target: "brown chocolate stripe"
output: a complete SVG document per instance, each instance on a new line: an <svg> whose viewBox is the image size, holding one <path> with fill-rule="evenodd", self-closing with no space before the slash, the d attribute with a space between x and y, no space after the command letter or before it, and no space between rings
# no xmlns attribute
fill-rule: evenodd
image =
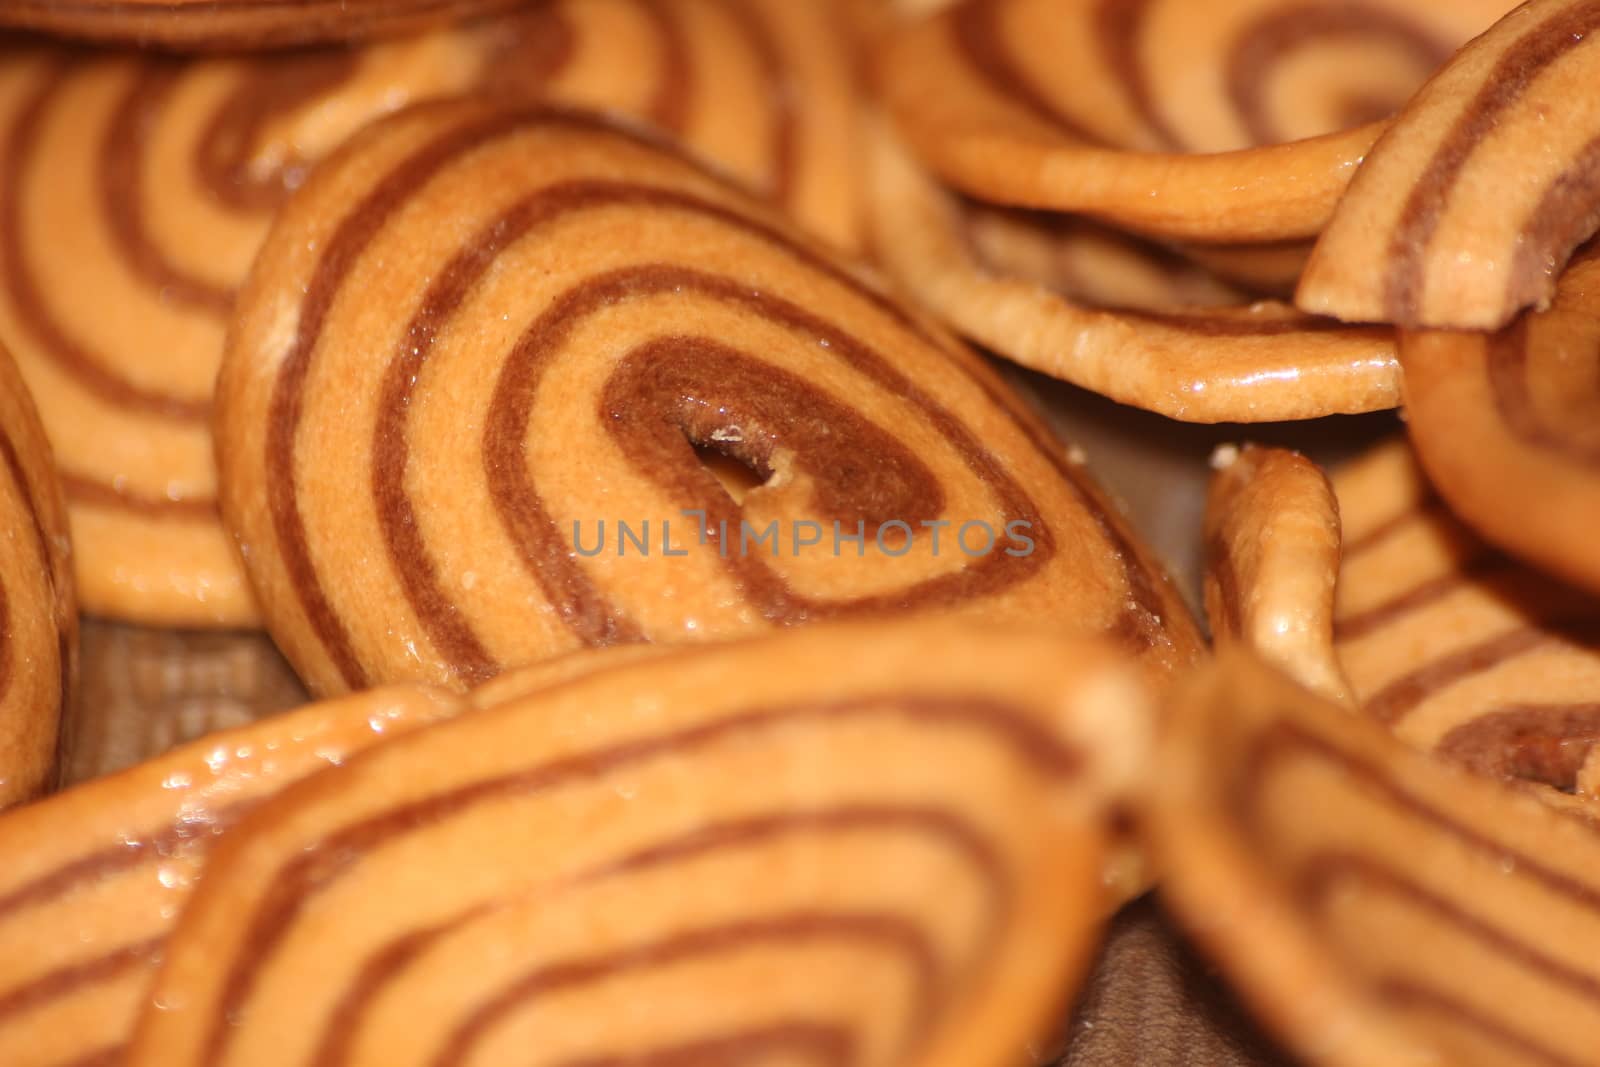
<svg viewBox="0 0 1600 1067"><path fill-rule="evenodd" d="M23 187L29 164L36 160L35 145L44 119L72 66L61 60L37 85L4 137L4 160L0 164L0 256L10 300L20 324L45 354L90 394L117 407L188 423L205 423L210 413L210 398L194 399L140 386L126 380L67 334L53 316L29 266L27 253L23 246Z"/></svg>
<svg viewBox="0 0 1600 1067"><path fill-rule="evenodd" d="M219 521L218 505L214 496L201 496L173 499L151 496L111 485L97 479L62 470L60 477L66 497L72 503L97 509L127 512L148 518L213 525Z"/></svg>
<svg viewBox="0 0 1600 1067"><path fill-rule="evenodd" d="M1140 35L1153 0L1100 0L1093 13L1101 50L1116 79L1121 84L1141 121L1162 148L1173 151L1187 151L1187 145L1158 110L1139 52Z"/></svg>
<svg viewBox="0 0 1600 1067"><path fill-rule="evenodd" d="M1459 568L1424 581L1364 610L1347 614L1336 620L1334 628L1335 644L1363 639L1401 621L1412 613L1443 600L1461 590L1477 584L1480 580L1498 578L1516 574L1519 568L1505 557L1492 553L1485 546L1482 551L1459 564Z"/></svg>
<svg viewBox="0 0 1600 1067"><path fill-rule="evenodd" d="M1564 791L1573 792L1585 763L1600 740L1600 702L1556 704L1523 704L1491 710L1450 730L1434 748L1440 756L1485 776L1517 779L1541 783Z"/></svg>
<svg viewBox="0 0 1600 1067"><path fill-rule="evenodd" d="M840 1026L805 1022L796 1020L732 1031L724 1035L662 1047L568 1060L557 1067L737 1067L775 1057L806 1060L827 1067L849 1067L858 1060L859 1051L852 1032Z"/></svg>
<svg viewBox="0 0 1600 1067"><path fill-rule="evenodd" d="M133 972L146 968L158 958L164 938L159 937L117 948L103 955L61 967L31 979L20 987L0 992L0 1025L5 1025L10 1017L34 1011L42 1005L60 999L77 992L86 986L103 984L127 977Z"/></svg>
<svg viewBox="0 0 1600 1067"><path fill-rule="evenodd" d="M404 399L448 316L492 260L488 257L516 236L556 215L563 200L568 211L634 196L708 214L763 240L773 249L847 287L927 345L948 353L996 407L1011 414L1041 455L1046 457L1099 527L1120 562L1133 606L1116 631L1143 648L1152 643L1165 610L1155 582L1140 556L1101 499L1041 426L1016 406L986 367L928 330L888 298L782 232L731 209L696 201L690 195L616 183L582 182L553 185L506 210L448 263L424 298L385 377L383 405L374 439L374 492L394 565L420 620L452 663L474 678L496 667L466 621L431 608L448 602L428 555L416 550L400 475L405 465ZM363 689L368 679L353 650L349 634L319 581L293 482L295 441L307 379L324 320L352 267L401 203L466 151L541 123L554 123L636 138L640 136L574 113L540 108L498 113L468 125L449 128L390 171L342 221L322 254L302 304L294 344L283 359L272 397L265 459L271 512L284 567L312 630L348 685ZM553 555L555 567L574 572L577 566L563 551ZM672 147L645 140L650 148L672 152ZM620 629L609 640L625 639Z"/></svg>
<svg viewBox="0 0 1600 1067"><path fill-rule="evenodd" d="M5 427L0 426L0 461L14 486L20 502L27 512L41 572L45 578L57 615L52 621L57 631L60 689L56 711L58 715L67 707L72 695L75 652L72 636L60 615L66 611L69 599L61 584L71 579L62 574L55 548L55 540L45 526L44 512L34 486L29 479L16 447ZM13 679L14 655L9 599L4 584L0 581L0 701L4 700ZM57 762L60 757L58 732Z"/></svg>
<svg viewBox="0 0 1600 1067"><path fill-rule="evenodd" d="M242 943L230 962L202 1049L200 1063L221 1063L234 1031L227 1020L241 1017L261 976L307 902L346 874L361 858L416 830L464 814L479 804L548 791L662 756L683 755L733 735L808 721L824 723L861 717L902 718L921 725L954 726L985 731L1038 775L1069 779L1081 770L1082 757L1016 708L984 697L963 698L910 692L823 703L748 709L671 733L644 738L558 760L426 796L332 831L264 879L266 890L248 918ZM547 689L546 694L582 685L582 679ZM355 756L349 766L374 758L371 752Z"/></svg>
<svg viewBox="0 0 1600 1067"><path fill-rule="evenodd" d="M605 863L570 880L569 885L583 885L735 849L761 845L781 836L804 834L844 834L863 831L920 833L941 841L966 860L982 876L989 891L990 916L985 941L993 940L1013 894L1003 861L989 841L960 817L940 809L864 804L817 810L781 812L720 823L642 848L615 861ZM348 1067L352 1043L361 1031L367 1011L398 974L442 939L491 910L480 906L447 921L397 937L371 953L330 1013L310 1062L310 1067Z"/></svg>
<svg viewBox="0 0 1600 1067"><path fill-rule="evenodd" d="M1000 4L989 0L962 0L949 16L949 28L956 50L973 73L977 74L993 92L1022 108L1032 117L1068 137L1092 145L1104 145L1104 139L1090 131L1077 120L1063 111L1041 90L1018 64L1005 35Z"/></svg>
<svg viewBox="0 0 1600 1067"><path fill-rule="evenodd" d="M1394 322L1414 322L1419 314L1428 248L1448 207L1452 193L1479 142L1491 134L1502 117L1545 70L1588 39L1589 34L1600 27L1600 0L1587 0L1562 9L1523 36L1503 54L1474 98L1458 117L1409 194L1389 241L1389 258L1384 280L1385 317ZM1553 249L1532 249L1531 260L1519 254L1514 263L1524 270L1531 261L1542 270ZM1507 293L1521 291L1538 281L1512 275L1506 282ZM1567 239L1548 231L1540 236L1547 241ZM1587 235L1572 237L1568 249Z"/></svg>
<svg viewBox="0 0 1600 1067"><path fill-rule="evenodd" d="M1276 127L1267 108L1267 82L1273 70L1286 56L1339 39L1354 41L1379 40L1403 47L1424 71L1431 72L1447 60L1453 49L1419 24L1399 13L1354 0L1338 0L1334 3L1303 3L1267 13L1240 32L1231 46L1225 64L1228 96L1253 141L1262 146L1288 140ZM1404 103L1403 98L1380 110L1390 112Z"/></svg>
<svg viewBox="0 0 1600 1067"><path fill-rule="evenodd" d="M1423 522L1443 511L1443 504L1429 485L1425 490L1425 495L1413 503L1411 509L1403 511L1377 524L1360 537L1348 540L1343 545L1342 558L1347 561L1370 552L1409 526Z"/></svg>
<svg viewBox="0 0 1600 1067"><path fill-rule="evenodd" d="M915 1047L930 1026L938 1003L939 967L936 950L928 934L898 915L839 912L798 912L792 914L746 920L682 932L655 942L601 956L559 962L535 969L457 1023L428 1067L458 1067L469 1062L476 1047L495 1026L541 997L609 979L631 971L648 970L708 956L741 951L758 945L791 943L810 944L827 939L874 944L906 960L916 978L918 1001L906 1047Z"/></svg>
<svg viewBox="0 0 1600 1067"><path fill-rule="evenodd" d="M766 187L766 194L778 205L787 205L793 193L799 158L799 117L797 106L800 94L791 83L792 77L774 28L768 25L760 11L760 5L744 0L722 0L722 8L737 26L766 76L768 105L771 115L770 173Z"/></svg>
<svg viewBox="0 0 1600 1067"><path fill-rule="evenodd" d="M1564 264L1578 245L1594 234L1600 223L1600 150L1600 136L1596 136L1579 149L1568 166L1552 180L1524 225L1514 250L1506 289L1509 306L1526 307L1544 303L1547 297L1547 279Z"/></svg>
<svg viewBox="0 0 1600 1067"><path fill-rule="evenodd" d="M1422 1011L1448 1020L1454 1025L1471 1031L1509 1049L1519 1056L1550 1067L1586 1067L1583 1062L1552 1051L1492 1019L1477 1014L1476 1009L1462 1000L1412 982L1398 979L1386 979L1378 982L1377 991L1382 998L1413 1012Z"/></svg>
<svg viewBox="0 0 1600 1067"><path fill-rule="evenodd" d="M1430 697L1467 678L1489 671L1511 660L1560 643L1560 635L1542 627L1530 625L1511 629L1423 665L1387 685L1366 702L1366 711L1381 722L1392 725L1403 719Z"/></svg>
<svg viewBox="0 0 1600 1067"><path fill-rule="evenodd" d="M1587 445L1552 429L1541 419L1533 400L1528 380L1530 373L1530 348L1534 343L1535 315L1524 315L1510 326L1486 340L1485 371L1496 408L1507 430L1524 444L1555 454L1569 461L1587 468L1600 468L1600 445Z"/></svg>

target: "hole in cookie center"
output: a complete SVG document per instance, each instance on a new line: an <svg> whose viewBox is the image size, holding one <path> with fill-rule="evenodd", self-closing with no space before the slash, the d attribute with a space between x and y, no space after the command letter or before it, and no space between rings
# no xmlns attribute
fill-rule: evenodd
<svg viewBox="0 0 1600 1067"><path fill-rule="evenodd" d="M748 493L766 483L768 475L756 469L754 465L721 449L716 442L701 443L691 442L696 455L702 464L718 481L734 502L742 504Z"/></svg>

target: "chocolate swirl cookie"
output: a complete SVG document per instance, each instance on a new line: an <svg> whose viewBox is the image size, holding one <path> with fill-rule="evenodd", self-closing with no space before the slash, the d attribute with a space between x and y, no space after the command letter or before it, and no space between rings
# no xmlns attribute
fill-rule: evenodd
<svg viewBox="0 0 1600 1067"><path fill-rule="evenodd" d="M278 204L314 163L365 122L410 100L481 89L502 97L561 100L638 115L761 190L835 244L855 245L859 223L852 66L831 40L830 7L768 0L573 0L437 33L364 47L245 58L189 60L29 49L9 51L0 75L0 331L33 386L64 471L72 511L83 601L93 613L174 625L245 625L258 620L248 584L217 522L209 417L212 386L234 297Z"/></svg>
<svg viewBox="0 0 1600 1067"><path fill-rule="evenodd" d="M224 514L243 547L275 637L307 683L323 693L411 676L466 686L570 648L713 638L840 616L932 611L1039 621L1118 634L1160 674L1192 659L1198 640L1179 599L1065 452L982 363L795 235L759 204L663 145L576 113L507 111L465 101L414 109L372 128L319 170L283 211L244 293L217 394Z"/></svg>
<svg viewBox="0 0 1600 1067"><path fill-rule="evenodd" d="M1214 641L1218 648L1244 647L1315 692L1345 705L1352 699L1334 650L1334 608L1341 539L1338 505L1332 487L1320 469L1304 456L1287 450L1250 446L1220 450L1213 462L1219 468L1211 487L1206 510L1204 599Z"/></svg>
<svg viewBox="0 0 1600 1067"><path fill-rule="evenodd" d="M318 42L341 41L409 31L473 14L516 6L521 0L10 0L0 8L0 26L39 30L106 43L147 46L151 44L180 49L244 51Z"/></svg>
<svg viewBox="0 0 1600 1067"><path fill-rule="evenodd" d="M1168 903L1291 1052L1317 1067L1444 1063L1470 1067L1575 1067L1593 1062L1600 1031L1600 827L1410 750L1376 724L1314 697L1253 660L1233 654L1204 672L1172 711L1152 826L1166 875L1163 892Z"/></svg>
<svg viewBox="0 0 1600 1067"><path fill-rule="evenodd" d="M1024 632L927 623L828 627L620 661L383 746L262 806L225 838L172 938L151 998L127 1062L130 1067L514 1063L566 1064L792 1062L955 1065L1011 1061L1049 1024L1085 964L1102 903L1097 881L1105 804L1131 787L1149 725L1129 664L1105 648Z"/></svg>
<svg viewBox="0 0 1600 1067"><path fill-rule="evenodd" d="M1596 555L1594 532L1600 522L1600 297L1600 248L1590 247L1565 270L1550 310L1527 314L1495 335L1449 331L1423 331L1402 333L1401 358L1405 370L1410 438L1434 485L1458 515L1500 548L1600 595L1600 558Z"/></svg>
<svg viewBox="0 0 1600 1067"><path fill-rule="evenodd" d="M1600 4L1589 0L1536 0L1517 9L1457 56L1408 105L1362 165L1312 256L1298 294L1300 307L1349 320L1389 322L1408 327L1499 329L1525 307L1547 304L1570 254L1600 226L1600 109L1589 90L1600 71Z"/></svg>
<svg viewBox="0 0 1600 1067"><path fill-rule="evenodd" d="M366 746L452 714L456 701L439 692L394 688L309 707L206 738L123 772L100 779L0 817L0 848L8 858L0 880L0 1059L10 1067L119 1064L170 929L199 877L212 846L246 811L293 780L338 764Z"/></svg>
<svg viewBox="0 0 1600 1067"><path fill-rule="evenodd" d="M67 516L45 435L30 395L9 355L0 345L0 806L31 798L50 784L56 769L59 731L75 678L78 623Z"/></svg>
<svg viewBox="0 0 1600 1067"><path fill-rule="evenodd" d="M1385 329L1357 328L1304 314L1281 302L1253 300L1220 284L1173 254L1124 238L1117 245L1090 245L1073 216L1045 213L1005 215L947 192L885 133L873 144L871 181L875 246L882 264L898 281L967 336L1011 360L1131 405L1194 422L1287 420L1389 408L1400 399L1393 333ZM1263 259L1228 250L1234 266L1261 271ZM1267 273L1284 251L1268 246Z"/></svg>
<svg viewBox="0 0 1600 1067"><path fill-rule="evenodd" d="M1600 761L1593 757L1600 726L1594 695L1600 691L1600 601L1498 554L1450 515L1423 477L1410 450L1397 442L1336 473L1335 480L1346 540L1340 573L1335 633L1339 658L1363 708L1407 741L1484 773L1529 781L1564 792L1593 793L1600 784Z"/></svg>
<svg viewBox="0 0 1600 1067"><path fill-rule="evenodd" d="M1399 108L1453 50L1513 6L1505 0L1274 3L1261 0L1198 4L1188 0L967 0L896 34L880 58L886 103L916 152L941 177L970 195L1007 204L1092 214L1147 233L1212 242L1274 241L1314 236L1324 226L1357 164L1382 130L1381 118Z"/></svg>

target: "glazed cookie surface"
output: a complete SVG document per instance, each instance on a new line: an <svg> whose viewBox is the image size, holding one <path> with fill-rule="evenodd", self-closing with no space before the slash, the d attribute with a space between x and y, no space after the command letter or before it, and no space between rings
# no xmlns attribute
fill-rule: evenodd
<svg viewBox="0 0 1600 1067"><path fill-rule="evenodd" d="M1217 282L1169 253L1126 239L1089 244L1071 216L1047 213L1001 215L944 190L885 131L873 142L871 182L875 249L887 272L967 337L1020 364L1125 403L1181 420L1200 422L1290 420L1389 408L1399 401L1399 377L1393 333L1385 329L1357 328L1307 315L1280 301L1254 300ZM1240 263L1234 251L1235 268L1261 270L1261 261Z"/></svg>
<svg viewBox="0 0 1600 1067"><path fill-rule="evenodd" d="M317 172L281 215L244 294L218 390L225 517L245 549L275 637L311 687L326 692L410 676L463 686L576 647L648 641L693 641L841 616L936 611L1116 633L1160 676L1197 654L1196 630L1175 593L1064 450L976 356L928 327L782 225L762 206L667 148L584 115L458 103L415 109L374 127Z"/></svg>
<svg viewBox="0 0 1600 1067"><path fill-rule="evenodd" d="M541 668L543 686L383 747L260 808L224 841L170 944L152 999L128 1059L129 1066L370 1065L801 1062L939 1065L1011 1062L1048 1026L1085 965L1102 906L1097 872L1106 806L1134 786L1151 726L1131 664L1105 647L1026 632L924 623L819 627L742 642L619 659L563 681Z"/></svg>
<svg viewBox="0 0 1600 1067"><path fill-rule="evenodd" d="M210 849L250 808L296 779L340 763L363 748L454 713L457 702L439 691L398 689L376 691L279 715L250 726L217 733L148 762L0 816L0 846L9 858L0 880L0 1059L11 1067L59 1067L64 1064L119 1064L170 928L205 867Z"/></svg>
<svg viewBox="0 0 1600 1067"><path fill-rule="evenodd" d="M1600 826L1406 748L1378 725L1314 696L1246 656L1226 655L1195 678L1170 714L1152 823L1169 906L1289 1051L1315 1067L1450 1064L1460 1067L1520 1067L1586 1064L1600 1039L1600 880Z"/></svg>
<svg viewBox="0 0 1600 1067"><path fill-rule="evenodd" d="M1450 53L1514 5L1502 0L1464 2L1286 3L1252 0L1194 5L1190 0L967 0L896 33L882 53L880 69L887 104L916 153L940 176L970 195L1007 204L1093 214L1142 232L1210 242L1274 241L1315 236L1327 221L1357 165L1383 128L1380 119L1400 107Z"/></svg>
<svg viewBox="0 0 1600 1067"><path fill-rule="evenodd" d="M78 623L67 516L48 443L28 391L4 347L0 345L0 807L31 798L53 783L62 721L75 683Z"/></svg>
<svg viewBox="0 0 1600 1067"><path fill-rule="evenodd" d="M209 421L212 387L234 298L278 205L314 164L364 123L411 100L475 90L510 99L555 99L632 114L661 128L793 212L825 239L846 248L859 242L852 58L837 49L828 5L793 5L774 0L588 0L537 5L528 12L364 47L197 60L12 47L0 75L0 332L35 391L64 475L77 540L80 588L87 611L166 625L249 625L259 620L251 589L218 523Z"/></svg>

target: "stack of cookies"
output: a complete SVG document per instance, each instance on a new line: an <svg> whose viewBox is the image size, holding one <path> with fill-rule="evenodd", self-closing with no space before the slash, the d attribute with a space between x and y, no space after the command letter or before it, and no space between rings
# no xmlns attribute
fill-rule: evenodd
<svg viewBox="0 0 1600 1067"><path fill-rule="evenodd" d="M937 4L878 0L19 0L0 9L0 806L0 1062L21 1067L896 1065L979 1067L1038 1062L1070 1008L1115 909L1151 887L1293 1063L1585 1064L1600 1042L1600 570L1584 520L1600 517L1600 257L1600 112L1583 90L1600 67L1600 1L966 0ZM147 630L266 631L315 703L198 739L68 789L80 613ZM1193 600L1029 394L1044 375L1169 421L1258 425L1405 409L1405 429L1331 474L1296 450L1244 443L1177 457L1208 489Z"/></svg>

